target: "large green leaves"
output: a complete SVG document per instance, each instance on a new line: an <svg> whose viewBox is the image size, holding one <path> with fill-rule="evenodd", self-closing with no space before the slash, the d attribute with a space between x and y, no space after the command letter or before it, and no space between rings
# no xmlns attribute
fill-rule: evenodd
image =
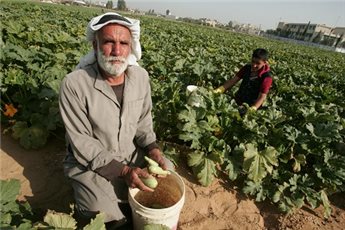
<svg viewBox="0 0 345 230"><path fill-rule="evenodd" d="M58 213L49 210L47 214L46 214L44 218L44 222L53 227L56 229L68 229L68 230L72 229L76 229L76 225L77 223L73 217L71 215L63 213Z"/></svg>
<svg viewBox="0 0 345 230"><path fill-rule="evenodd" d="M1 24L3 29L1 39L1 59L0 72L4 75L1 79L2 91L2 103L13 103L18 110L14 117L10 120L10 124L17 122L26 122L29 128L24 130L22 133L25 137L20 136L20 143L26 148L37 148L44 145L49 134L49 131L58 129L62 125L57 103L59 87L62 78L69 72L73 70L82 55L86 53L89 48L87 43L83 42L84 28L82 21L84 19L86 23L92 12L81 14L77 11L57 7L51 8L46 5L34 6L33 3L16 3L10 4L7 2L1 5L2 18ZM43 118L38 124L30 122L34 114L38 115ZM68 20L69 11L78 15L78 20L71 18ZM24 12L35 14L34 18ZM52 15L55 21L50 21ZM2 10L6 6L6 10Z"/></svg>
<svg viewBox="0 0 345 230"><path fill-rule="evenodd" d="M11 180L3 181L5 180L0 180L0 198L1 196L0 204L4 204L15 201L17 196L19 195L20 187L20 182L17 180Z"/></svg>
<svg viewBox="0 0 345 230"><path fill-rule="evenodd" d="M323 190L320 191L321 200L325 210L324 215L325 219L326 218L330 217L332 209L331 211L331 207L329 199L328 201L327 193Z"/></svg>
<svg viewBox="0 0 345 230"><path fill-rule="evenodd" d="M105 215L104 213L100 213L98 214L97 214L95 218L91 220L90 224L86 225L83 229L84 230L103 230L107 229L105 227L104 221L105 223Z"/></svg>
<svg viewBox="0 0 345 230"><path fill-rule="evenodd" d="M72 216L72 214L61 213L49 210L44 217L44 222L38 222L33 224L32 220L38 217L34 218L31 209L30 205L26 202L18 202L16 199L19 193L20 189L20 180L10 179L12 180L0 180L0 229L21 229L25 230L30 229L66 229L77 229L77 224L76 220ZM105 216L104 212L97 215L88 225L83 228L85 230L105 230L105 224L104 226Z"/></svg>
<svg viewBox="0 0 345 230"><path fill-rule="evenodd" d="M188 165L194 168L193 169L193 170L196 175L198 180L203 186L207 186L211 184L217 172L216 169L215 164L216 166L216 161L213 160L206 156L203 152L196 151L188 155Z"/></svg>
<svg viewBox="0 0 345 230"><path fill-rule="evenodd" d="M244 159L243 168L248 174L248 178L256 182L257 182L263 179L267 174L268 173L272 173L273 169L273 166L278 166L278 163L277 152L273 147L269 147L262 151L258 151L256 147L252 144L248 144L246 145L245 146L246 150L244 153Z"/></svg>
<svg viewBox="0 0 345 230"><path fill-rule="evenodd" d="M345 61L345 56L334 52L325 52L319 49L239 34L226 31L140 16L142 28L141 41L143 56L139 64L148 71L151 78L154 126L158 139L188 146L190 150L189 162L200 183L205 185L210 184L218 169L226 170L230 179L244 182L244 191L260 200L267 198L273 200L285 211L294 210L306 201L314 207L326 202L328 192L345 191L345 160L343 152L336 147L345 142L344 98L345 78L342 66ZM81 57L92 48L85 41L85 26L90 18L100 13L100 9L87 9L35 3L6 1L1 4L2 28L0 42L0 74L2 102L6 104L13 104L19 111L11 118L2 116L2 121L13 125L13 134L27 149L43 145L49 134L63 126L58 111L58 96L60 80L69 72L73 70ZM238 85L225 94L217 95L213 94L213 89L221 85L232 76L246 63L250 60L250 54L256 47L266 47L270 52L273 84L263 108L254 113L248 113L241 117L238 111L238 106L233 99ZM186 93L187 85L197 85L198 90L191 94Z"/></svg>
<svg viewBox="0 0 345 230"><path fill-rule="evenodd" d="M18 229L31 229L31 222L26 219L32 217L31 208L27 202L23 202L19 203L16 199L19 194L20 190L20 184L19 180L13 179L9 180L0 180L0 229L11 229L15 226L18 226Z"/></svg>
<svg viewBox="0 0 345 230"><path fill-rule="evenodd" d="M32 149L30 148L36 149L43 146L46 142L48 136L48 132L46 128L41 125L37 125L29 127L28 127L26 122L16 122L16 123L12 128L13 132L12 136L17 139L20 139L20 143L23 147L27 149Z"/></svg>

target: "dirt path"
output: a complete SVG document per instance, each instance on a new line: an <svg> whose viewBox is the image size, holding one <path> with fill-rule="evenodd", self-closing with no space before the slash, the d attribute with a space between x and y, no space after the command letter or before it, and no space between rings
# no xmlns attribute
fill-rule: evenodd
<svg viewBox="0 0 345 230"><path fill-rule="evenodd" d="M36 150L26 150L21 147L18 142L7 135L1 134L1 149L0 160L1 164L0 173L0 179L6 179L15 178L20 180L21 184L21 193L18 199L21 200L26 200L30 203L32 207L36 207L43 210L48 209L59 211L69 211L69 203L73 202L72 191L63 175L62 168L62 160L65 154L64 149L64 142L57 140L51 140L44 149Z"/></svg>
<svg viewBox="0 0 345 230"><path fill-rule="evenodd" d="M328 220L324 220L321 207L315 210L305 207L293 214L286 216L281 214L274 205L269 204L268 202L260 203L256 203L251 199L241 194L228 183L222 180L215 180L211 186L205 187L198 185L195 179L184 164L176 170L184 179L186 186L186 200L180 216L179 227L180 230L239 229L281 229L302 230L327 229L325 230L345 229L345 194L338 194L331 197L333 212L332 217ZM38 150L26 150L19 146L18 142L14 140L8 135L1 134L0 171L0 179L18 178L21 182L21 193L19 199L24 199L28 200L32 207L39 209L43 212L47 209L66 212L70 211L69 205L73 202L72 191L63 175L61 163L65 153L63 141L51 139L45 148Z"/></svg>

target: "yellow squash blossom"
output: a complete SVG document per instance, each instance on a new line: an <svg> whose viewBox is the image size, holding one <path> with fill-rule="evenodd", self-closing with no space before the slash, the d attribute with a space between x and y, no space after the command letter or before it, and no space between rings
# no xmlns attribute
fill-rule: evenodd
<svg viewBox="0 0 345 230"><path fill-rule="evenodd" d="M12 117L19 111L12 105L14 104L5 104L5 112L4 110L3 114L8 117Z"/></svg>

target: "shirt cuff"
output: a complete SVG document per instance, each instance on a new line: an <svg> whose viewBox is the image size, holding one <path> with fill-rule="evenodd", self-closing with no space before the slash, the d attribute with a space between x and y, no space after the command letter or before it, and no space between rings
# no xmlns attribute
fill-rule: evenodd
<svg viewBox="0 0 345 230"><path fill-rule="evenodd" d="M159 146L158 145L155 141L145 147L144 149L146 153L148 153L152 150L156 148L160 149L159 148Z"/></svg>
<svg viewBox="0 0 345 230"><path fill-rule="evenodd" d="M95 171L100 175L105 178L109 181L112 181L116 179L120 176L122 170L125 165L120 162L113 159L111 162L106 165L96 169Z"/></svg>

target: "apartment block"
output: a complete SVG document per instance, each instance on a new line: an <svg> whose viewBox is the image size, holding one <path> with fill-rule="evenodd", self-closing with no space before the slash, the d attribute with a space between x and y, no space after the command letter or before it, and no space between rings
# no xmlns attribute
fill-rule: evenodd
<svg viewBox="0 0 345 230"><path fill-rule="evenodd" d="M280 36L304 41L324 44L332 46L338 45L345 46L345 27L337 27L333 28L324 24L301 23L293 23L279 22L276 31L278 36Z"/></svg>

